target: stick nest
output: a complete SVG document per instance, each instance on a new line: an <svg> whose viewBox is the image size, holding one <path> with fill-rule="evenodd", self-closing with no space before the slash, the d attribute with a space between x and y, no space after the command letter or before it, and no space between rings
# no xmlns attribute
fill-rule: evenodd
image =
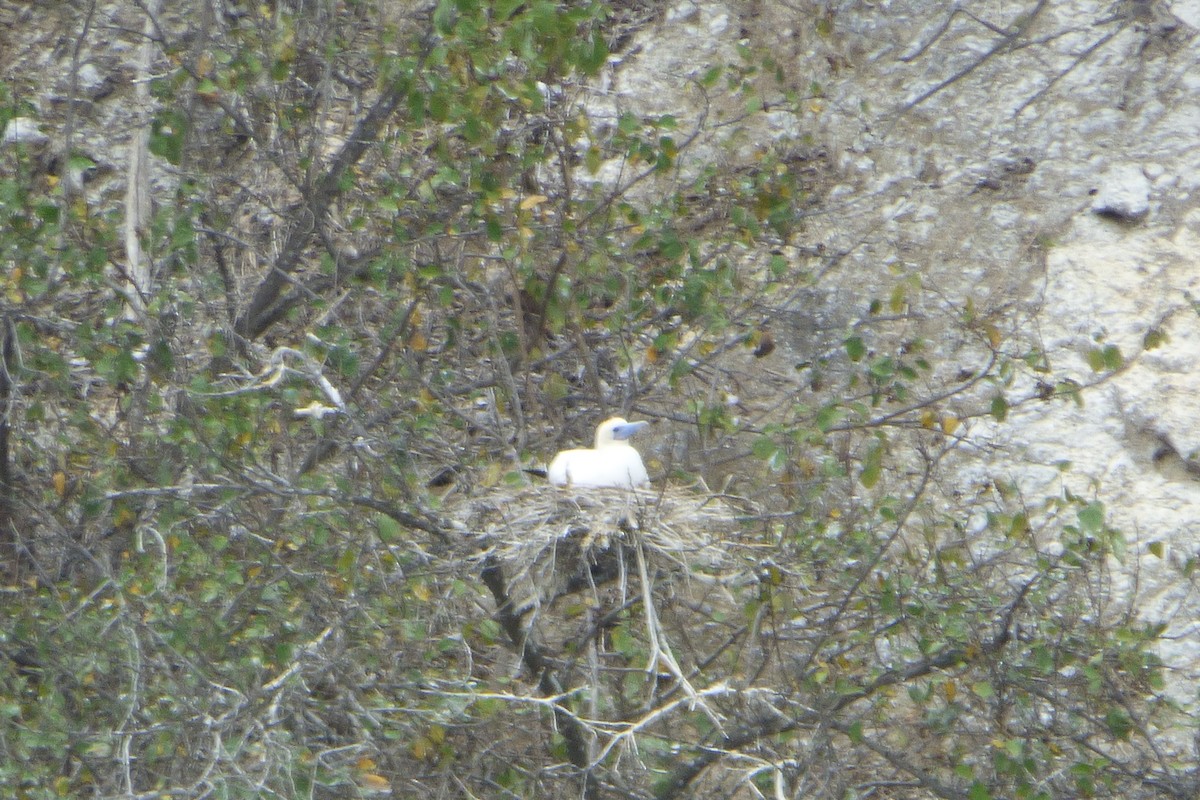
<svg viewBox="0 0 1200 800"><path fill-rule="evenodd" d="M618 578L623 583L638 548L656 572L716 579L738 570L731 549L739 529L738 514L727 500L685 487L634 489L566 489L543 485L530 485L497 489L469 501L456 516L477 543L476 558L500 561L514 584L523 584L521 602L538 604Z"/></svg>

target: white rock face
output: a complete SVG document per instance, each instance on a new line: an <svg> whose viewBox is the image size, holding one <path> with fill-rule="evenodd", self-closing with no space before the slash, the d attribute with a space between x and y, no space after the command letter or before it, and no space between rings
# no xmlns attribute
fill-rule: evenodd
<svg viewBox="0 0 1200 800"><path fill-rule="evenodd" d="M1111 216L1124 221L1139 221L1146 217L1150 210L1150 199L1151 183L1142 168L1136 165L1124 164L1107 171L1101 178L1100 185L1092 204L1092 210L1102 215Z"/></svg>
<svg viewBox="0 0 1200 800"><path fill-rule="evenodd" d="M1049 406L1018 419L1016 429L1023 442L1022 453L1029 460L1037 441L1044 455L1064 454L1076 464L1080 485L1095 476L1116 524L1133 538L1131 546L1143 571L1143 613L1152 618L1166 617L1186 587L1170 577L1170 561L1194 553L1192 523L1200 512L1200 481L1191 469L1200 462L1200 405L1193 401L1200 389L1200 321L1191 298L1200 297L1200 274L1194 261L1200 245L1200 213L1193 213L1173 238L1153 233L1105 238L1082 225L1078 241L1052 251L1048 260L1047 307L1070 310L1047 317L1045 336L1057 358L1056 373L1090 383L1096 380L1083 354L1098 342L1119 346L1129 365L1089 393L1086 408L1066 410ZM1166 544L1167 564L1147 552L1151 541ZM1159 581L1146 583L1147 575L1158 575Z"/></svg>
<svg viewBox="0 0 1200 800"><path fill-rule="evenodd" d="M106 85L106 79L95 65L89 62L82 65L78 70L77 77L80 89L89 96L94 97L100 94Z"/></svg>
<svg viewBox="0 0 1200 800"><path fill-rule="evenodd" d="M2 140L4 144L24 143L23 144L39 146L49 142L50 137L41 131L36 120L24 117L15 117L10 119L4 130Z"/></svg>
<svg viewBox="0 0 1200 800"><path fill-rule="evenodd" d="M949 314L966 303L1027 304L1031 322L1013 333L1045 346L1055 379L1072 378L1089 385L1083 407L1054 402L1017 407L1004 425L977 425L973 433L982 456L963 455L962 483L1010 477L1039 497L1059 492L1064 480L1076 491L1101 500L1130 541L1120 589L1145 618L1167 622L1172 643L1161 648L1188 702L1200 673L1200 599L1176 567L1200 550L1195 531L1200 515L1200 218L1194 194L1199 190L1200 73L1196 61L1200 0L1151 5L1152 19L1117 30L1105 17L1107 5L1078 0L1044 4L1032 21L1024 17L1031 7L992 0L971 3L971 14L987 25L922 0L842 5L830 30L820 31L780 5L756 4L753 18L737 2L683 2L644 38L639 56L624 62L612 81L625 104L672 112L686 125L694 77L715 63L736 63L737 36L763 47L798 82L819 86L820 97L779 109L778 131L818 142L839 174L826 200L838 212L812 219L805 235L832 250L851 249L845 268L855 284L829 293L851 304L890 280L886 270L911 269L937 291ZM709 144L695 155L738 158L775 135L767 128L733 131L727 151ZM1128 362L1124 369L1102 379L1086 364L1088 350L1115 344ZM1019 47L1003 47L1000 31L1028 24ZM947 341L938 358L969 360ZM937 340L936 318L928 331Z"/></svg>

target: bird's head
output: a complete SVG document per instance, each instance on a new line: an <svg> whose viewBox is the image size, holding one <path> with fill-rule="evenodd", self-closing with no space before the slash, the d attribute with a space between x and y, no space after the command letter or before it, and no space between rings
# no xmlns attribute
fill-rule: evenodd
<svg viewBox="0 0 1200 800"><path fill-rule="evenodd" d="M603 422L596 428L595 445L597 449L626 440L648 425L648 422L643 421L629 422L620 417L614 417Z"/></svg>

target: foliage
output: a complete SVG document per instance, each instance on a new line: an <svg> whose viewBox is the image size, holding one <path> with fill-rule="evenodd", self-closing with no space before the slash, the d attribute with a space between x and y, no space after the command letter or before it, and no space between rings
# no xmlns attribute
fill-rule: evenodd
<svg viewBox="0 0 1200 800"><path fill-rule="evenodd" d="M5 265L6 469L3 652L13 667L0 678L0 786L12 797L343 797L436 792L481 796L1112 797L1189 794L1195 777L1158 753L1170 713L1154 648L1159 633L1113 599L1107 567L1124 545L1097 502L1068 492L1030 499L998 474L978 497L950 503L939 484L966 435L1046 396L1020 397L1021 378L1046 373L1044 359L969 305L950 334L979 363L964 376L939 363L919 274L865 280L875 298L810 342L783 379L760 376L779 337L790 354L845 254L804 249L805 219L821 207L824 162L801 141L777 140L745 167L721 158L779 97L803 111L777 64L750 48L691 87L736 124L625 109L606 121L588 89L635 4L445 0L403 15L366 2L264 5L205 29L163 18L148 147L171 180L142 239L156 272L144 313L129 312L120 204L88 202L22 151L6 151L0 183L0 259ZM523 615L509 575L456 526L455 507L515 482L516 465L536 462L616 410L657 419L691 438L688 453L662 448L650 461L665 481L705 478L740 513L727 547L736 564L710 573L656 561L643 584L598 585ZM1126 360L1109 344L1088 357L1097 373L1119 370ZM1076 400L1080 386L1063 382L1049 392Z"/></svg>

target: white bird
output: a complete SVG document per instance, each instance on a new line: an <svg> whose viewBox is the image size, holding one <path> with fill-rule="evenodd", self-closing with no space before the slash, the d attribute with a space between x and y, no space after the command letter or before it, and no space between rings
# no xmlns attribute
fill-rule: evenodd
<svg viewBox="0 0 1200 800"><path fill-rule="evenodd" d="M553 485L583 488L618 487L629 488L648 484L648 475L639 453L626 440L647 425L645 421L629 422L617 416L602 422L596 429L594 449L572 449L559 452L548 467L548 479Z"/></svg>

